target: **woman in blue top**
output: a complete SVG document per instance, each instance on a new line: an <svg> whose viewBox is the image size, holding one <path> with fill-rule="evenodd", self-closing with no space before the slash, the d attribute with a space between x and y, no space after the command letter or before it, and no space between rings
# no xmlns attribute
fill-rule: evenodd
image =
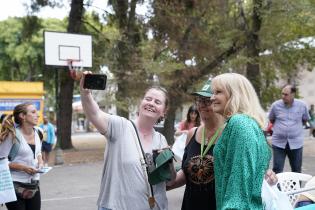
<svg viewBox="0 0 315 210"><path fill-rule="evenodd" d="M226 119L226 125L214 149L214 161L216 200L218 210L233 209L263 209L261 194L261 189L264 176L269 164L271 153L262 130L265 125L265 115L253 86L244 76L234 73L227 73L216 76L212 81L213 99L213 111L220 114Z"/></svg>

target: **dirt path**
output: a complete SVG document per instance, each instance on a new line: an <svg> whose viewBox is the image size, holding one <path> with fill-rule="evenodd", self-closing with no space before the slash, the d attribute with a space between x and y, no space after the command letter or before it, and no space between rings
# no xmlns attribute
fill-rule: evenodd
<svg viewBox="0 0 315 210"><path fill-rule="evenodd" d="M72 141L74 148L69 150L62 150L62 158L64 162L64 164L70 164L83 163L100 161L104 159L103 154L104 156L104 150L106 142L106 141L105 137L97 133L79 133L81 134L76 134L72 135ZM49 163L50 165L54 165L55 164L55 160L56 150L51 151L51 155Z"/></svg>

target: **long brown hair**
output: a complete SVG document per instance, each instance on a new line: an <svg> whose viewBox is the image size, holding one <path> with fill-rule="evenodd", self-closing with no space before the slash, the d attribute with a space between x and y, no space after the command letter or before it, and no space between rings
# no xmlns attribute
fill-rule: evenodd
<svg viewBox="0 0 315 210"><path fill-rule="evenodd" d="M185 130L189 130L189 123L193 122L192 121L191 117L190 116L191 113L196 113L197 116L194 123L195 123L194 127L199 127L200 125L200 115L195 105L191 105L193 106L190 106L187 113L186 118L184 125Z"/></svg>

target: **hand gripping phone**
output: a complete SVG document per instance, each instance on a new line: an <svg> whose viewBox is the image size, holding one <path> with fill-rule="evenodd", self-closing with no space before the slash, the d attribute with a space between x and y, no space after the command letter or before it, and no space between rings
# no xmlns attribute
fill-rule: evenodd
<svg viewBox="0 0 315 210"><path fill-rule="evenodd" d="M104 90L106 86L107 76L104 74L86 74L84 80L83 88L87 89L100 90Z"/></svg>

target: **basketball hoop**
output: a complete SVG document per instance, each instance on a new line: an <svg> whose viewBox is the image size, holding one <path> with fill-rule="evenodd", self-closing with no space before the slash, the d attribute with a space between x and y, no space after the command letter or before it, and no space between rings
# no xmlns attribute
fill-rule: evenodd
<svg viewBox="0 0 315 210"><path fill-rule="evenodd" d="M73 63L76 62L80 62L80 60L76 60L68 59L67 62L69 70L70 76L73 79L77 81L81 79L82 75L83 66L73 66Z"/></svg>

